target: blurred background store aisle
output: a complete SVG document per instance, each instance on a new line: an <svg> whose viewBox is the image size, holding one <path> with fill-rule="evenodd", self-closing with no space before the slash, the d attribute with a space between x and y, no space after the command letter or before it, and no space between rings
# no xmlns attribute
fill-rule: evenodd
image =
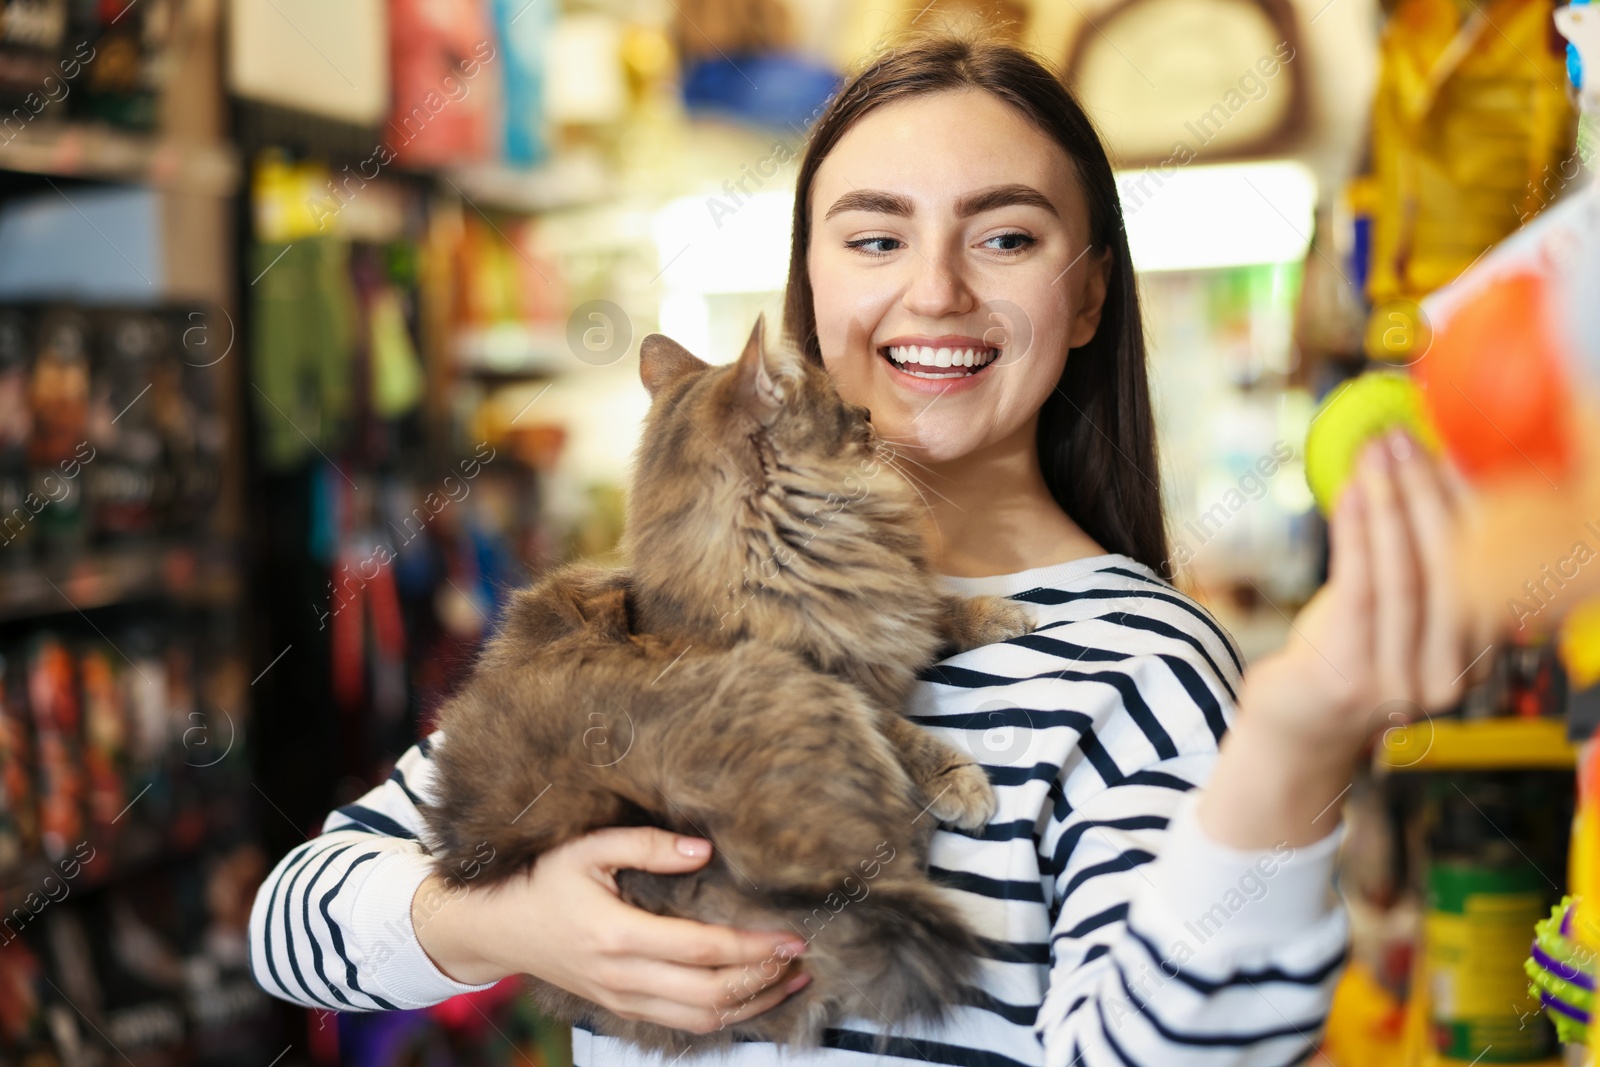
<svg viewBox="0 0 1600 1067"><path fill-rule="evenodd" d="M1112 147L1147 315L1174 553L1171 578L1217 611L1251 656L1276 646L1325 573L1325 533L1306 483L1300 449L1319 399L1374 360L1403 366L1427 347L1419 301L1588 177L1565 54L1545 0L286 0L0 0L0 1064L564 1064L567 1036L537 1016L514 982L427 1011L361 1017L300 1010L265 997L247 977L244 928L255 886L277 858L388 773L468 667L511 590L564 560L614 553L630 454L648 401L637 377L638 339L661 330L714 363L734 357L758 311L780 321L794 177L811 124L844 77L908 27L986 24L1061 68ZM1495 672L1452 717L1501 729L1407 759L1411 735L1386 736L1377 763L1434 774L1379 776L1353 792L1347 890L1358 918L1357 971L1326 1062L1424 1062L1401 1041L1424 1015L1455 1056L1493 1043L1530 1063L1555 1054L1552 1035L1527 1002L1521 972L1490 985L1475 1023L1410 994L1427 956L1428 857L1445 854L1493 887L1503 838L1562 881L1573 753L1557 723L1569 700L1549 645L1532 642L1494 649ZM1456 792L1501 818L1497 837L1451 806Z"/></svg>

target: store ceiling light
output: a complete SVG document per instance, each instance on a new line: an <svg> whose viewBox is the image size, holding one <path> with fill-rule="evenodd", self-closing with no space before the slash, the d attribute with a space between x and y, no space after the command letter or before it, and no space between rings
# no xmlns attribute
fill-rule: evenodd
<svg viewBox="0 0 1600 1067"><path fill-rule="evenodd" d="M1316 179L1309 168L1295 161L1277 161L1146 169L1116 173L1134 266L1138 271L1176 271L1301 261L1309 250L1317 193Z"/></svg>

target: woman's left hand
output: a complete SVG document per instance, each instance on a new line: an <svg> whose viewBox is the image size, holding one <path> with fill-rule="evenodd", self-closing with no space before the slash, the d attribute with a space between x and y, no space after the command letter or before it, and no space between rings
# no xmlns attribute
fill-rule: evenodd
<svg viewBox="0 0 1600 1067"><path fill-rule="evenodd" d="M1468 648L1470 627L1456 591L1451 552L1457 495L1437 461L1399 430L1367 446L1356 475L1330 518L1330 578L1294 620L1286 646L1253 664L1246 673L1238 716L1200 803L1200 820L1214 839L1243 849L1308 843L1326 836L1338 819L1326 812L1346 789L1373 734L1453 704L1462 693L1464 676L1475 651Z"/></svg>

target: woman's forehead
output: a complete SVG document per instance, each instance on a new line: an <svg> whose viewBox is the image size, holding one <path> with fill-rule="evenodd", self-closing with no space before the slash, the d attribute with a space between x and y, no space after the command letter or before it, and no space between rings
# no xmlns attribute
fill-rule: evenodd
<svg viewBox="0 0 1600 1067"><path fill-rule="evenodd" d="M819 223L840 198L867 188L909 200L912 210L951 211L977 191L1013 184L1031 188L1062 208L1077 209L1080 199L1072 163L1064 150L1007 103L981 89L931 93L883 105L862 116L834 145L817 169L809 198L814 217Z"/></svg>

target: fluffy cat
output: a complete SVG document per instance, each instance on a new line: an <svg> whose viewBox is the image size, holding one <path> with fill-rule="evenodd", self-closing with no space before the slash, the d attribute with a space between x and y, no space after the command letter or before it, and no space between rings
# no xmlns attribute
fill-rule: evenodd
<svg viewBox="0 0 1600 1067"><path fill-rule="evenodd" d="M622 1018L542 981L533 986L547 1012L670 1054L719 1045L740 1037L811 1046L844 1016L940 1019L975 971L976 937L926 875L927 844L937 819L977 829L994 813L994 794L980 765L902 717L918 672L947 654L1026 633L1032 625L1022 605L997 597L963 598L940 591L927 559L925 505L873 433L866 410L839 397L826 371L786 349L767 351L760 318L736 364L710 367L662 334L641 341L641 377L653 400L635 460L623 542L625 568L570 563L516 594L469 680L441 711L437 804L424 810L440 867L492 884L522 870L544 852L598 827L650 823L713 841L708 866L684 876L618 871L622 897L653 912L751 928L792 929L809 941L803 964L814 980L774 1009L701 1035ZM495 858L480 866L485 842Z"/></svg>

